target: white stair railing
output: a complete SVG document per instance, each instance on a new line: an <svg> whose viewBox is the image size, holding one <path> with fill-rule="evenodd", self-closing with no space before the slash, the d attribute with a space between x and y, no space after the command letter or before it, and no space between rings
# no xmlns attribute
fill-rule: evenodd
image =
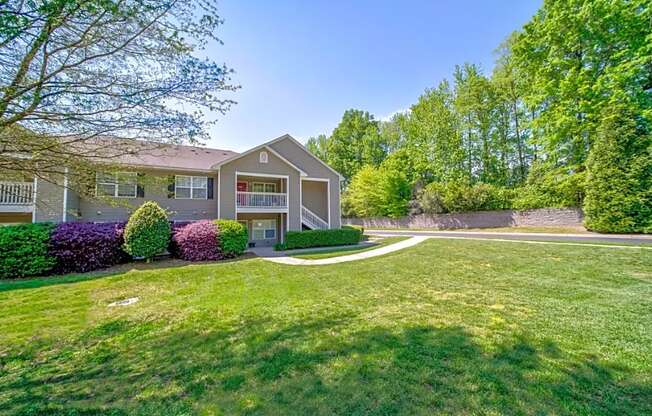
<svg viewBox="0 0 652 416"><path fill-rule="evenodd" d="M302 205L301 207L302 221L305 225L312 229L325 229L329 228L328 222L325 221L304 206Z"/></svg>
<svg viewBox="0 0 652 416"><path fill-rule="evenodd" d="M33 183L29 182L0 182L0 205L31 205L33 202Z"/></svg>

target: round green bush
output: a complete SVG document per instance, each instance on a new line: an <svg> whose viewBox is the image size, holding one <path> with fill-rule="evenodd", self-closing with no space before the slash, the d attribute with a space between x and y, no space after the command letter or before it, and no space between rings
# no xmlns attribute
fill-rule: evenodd
<svg viewBox="0 0 652 416"><path fill-rule="evenodd" d="M225 257L234 257L242 254L246 250L248 241L248 235L247 228L241 223L235 220L216 220L215 222L218 228L218 239L220 248Z"/></svg>
<svg viewBox="0 0 652 416"><path fill-rule="evenodd" d="M166 213L159 205L152 201L146 202L132 214L125 228L124 235L124 247L125 251L135 257L141 257L149 260L154 256L164 251L168 246L171 234L171 227Z"/></svg>

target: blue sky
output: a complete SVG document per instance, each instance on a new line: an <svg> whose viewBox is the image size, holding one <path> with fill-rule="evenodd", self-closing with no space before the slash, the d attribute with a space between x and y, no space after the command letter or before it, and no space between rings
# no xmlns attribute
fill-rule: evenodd
<svg viewBox="0 0 652 416"><path fill-rule="evenodd" d="M365 109L380 118L410 107L425 88L434 86L445 78L450 78L455 65L467 62L480 64L488 73L493 66L495 49L506 36L526 23L540 6L542 0L412 1L292 1L286 0L266 1L222 0L218 10L226 21L217 34L225 45L211 45L206 52L217 63L224 63L235 70L234 83L243 86L236 93L225 95L239 102L210 129L211 140L206 145L240 151L288 132L303 142L309 137L322 133L330 134L347 108Z"/></svg>

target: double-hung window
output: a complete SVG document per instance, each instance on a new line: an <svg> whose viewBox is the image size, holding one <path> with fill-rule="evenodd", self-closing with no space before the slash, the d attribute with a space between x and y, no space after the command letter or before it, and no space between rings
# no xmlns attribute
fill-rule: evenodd
<svg viewBox="0 0 652 416"><path fill-rule="evenodd" d="M256 182L252 183L252 191L254 192L271 193L275 193L276 191L276 184L274 183L267 183Z"/></svg>
<svg viewBox="0 0 652 416"><path fill-rule="evenodd" d="M109 196L123 198L135 198L137 195L138 177L136 172L101 173L99 171L96 176L96 192L98 196Z"/></svg>
<svg viewBox="0 0 652 416"><path fill-rule="evenodd" d="M208 191L208 178L204 176L191 176L177 175L175 178L175 199L207 199Z"/></svg>
<svg viewBox="0 0 652 416"><path fill-rule="evenodd" d="M276 220L271 219L269 220L256 220L252 221L252 240L276 239Z"/></svg>

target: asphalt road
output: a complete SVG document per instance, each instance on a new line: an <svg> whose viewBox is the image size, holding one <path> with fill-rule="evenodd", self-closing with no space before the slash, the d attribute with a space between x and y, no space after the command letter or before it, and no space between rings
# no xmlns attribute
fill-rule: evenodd
<svg viewBox="0 0 652 416"><path fill-rule="evenodd" d="M596 234L563 234L541 233L521 233L461 231L426 231L404 230L385 230L365 229L365 233L402 236L424 236L443 237L497 239L508 240L545 241L561 241L578 242L601 243L623 244L632 245L652 245L652 235Z"/></svg>

